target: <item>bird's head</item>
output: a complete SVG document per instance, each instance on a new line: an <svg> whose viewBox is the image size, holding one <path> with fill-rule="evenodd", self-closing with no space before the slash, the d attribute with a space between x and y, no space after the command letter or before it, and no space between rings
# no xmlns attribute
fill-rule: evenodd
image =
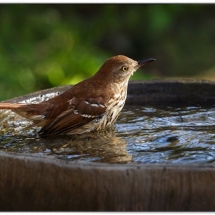
<svg viewBox="0 0 215 215"><path fill-rule="evenodd" d="M142 66L146 64L156 60L157 59L152 58L148 58L143 60L137 61L122 55L118 55L109 59L104 63L100 69L97 74L102 76L104 79L108 79L111 78L113 82L123 82L128 81L131 75L133 75L134 72Z"/></svg>

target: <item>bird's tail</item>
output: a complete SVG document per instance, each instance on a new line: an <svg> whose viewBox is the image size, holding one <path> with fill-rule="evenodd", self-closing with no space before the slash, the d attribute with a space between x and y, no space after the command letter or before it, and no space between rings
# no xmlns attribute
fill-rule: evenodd
<svg viewBox="0 0 215 215"><path fill-rule="evenodd" d="M3 109L14 110L18 108L24 104L14 103L0 103L0 109Z"/></svg>

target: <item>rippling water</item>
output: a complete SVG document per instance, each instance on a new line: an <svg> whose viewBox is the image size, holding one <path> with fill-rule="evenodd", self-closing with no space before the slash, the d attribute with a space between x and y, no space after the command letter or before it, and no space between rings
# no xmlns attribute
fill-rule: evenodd
<svg viewBox="0 0 215 215"><path fill-rule="evenodd" d="M162 163L166 162L177 163L204 162L215 162L215 109L213 108L207 109L199 107L185 107L181 108L167 107L160 108L146 107L148 108L129 107L131 108L125 109L117 125L118 130L120 137L124 137L128 144L127 149L128 153L132 155L132 159L136 162L151 163Z"/></svg>
<svg viewBox="0 0 215 215"><path fill-rule="evenodd" d="M196 106L190 107L147 107L132 106L124 108L118 120L114 130L96 133L91 133L79 136L56 137L40 138L37 134L38 129L34 128L25 128L31 124L9 111L0 113L0 125L1 129L0 144L0 150L10 152L30 154L41 156L53 156L59 159L65 159L69 161L82 160L92 162L123 163L133 162L140 163L206 163L215 163L215 108L204 108Z"/></svg>

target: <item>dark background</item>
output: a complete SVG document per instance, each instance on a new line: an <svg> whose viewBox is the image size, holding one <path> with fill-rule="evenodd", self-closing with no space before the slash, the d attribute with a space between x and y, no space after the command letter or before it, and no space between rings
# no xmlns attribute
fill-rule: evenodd
<svg viewBox="0 0 215 215"><path fill-rule="evenodd" d="M5 99L26 94L35 91L55 86L76 83L94 74L106 59L118 54L126 55L137 60L148 57L153 57L158 60L136 72L132 79L143 79L191 77L211 80L215 79L215 5L211 4L0 4L0 98Z"/></svg>

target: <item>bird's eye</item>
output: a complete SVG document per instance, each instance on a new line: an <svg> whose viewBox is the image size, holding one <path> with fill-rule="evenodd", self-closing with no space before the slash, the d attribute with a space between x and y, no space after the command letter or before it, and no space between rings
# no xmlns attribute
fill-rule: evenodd
<svg viewBox="0 0 215 215"><path fill-rule="evenodd" d="M128 72L128 67L123 66L122 69L122 71L126 72L127 70Z"/></svg>

